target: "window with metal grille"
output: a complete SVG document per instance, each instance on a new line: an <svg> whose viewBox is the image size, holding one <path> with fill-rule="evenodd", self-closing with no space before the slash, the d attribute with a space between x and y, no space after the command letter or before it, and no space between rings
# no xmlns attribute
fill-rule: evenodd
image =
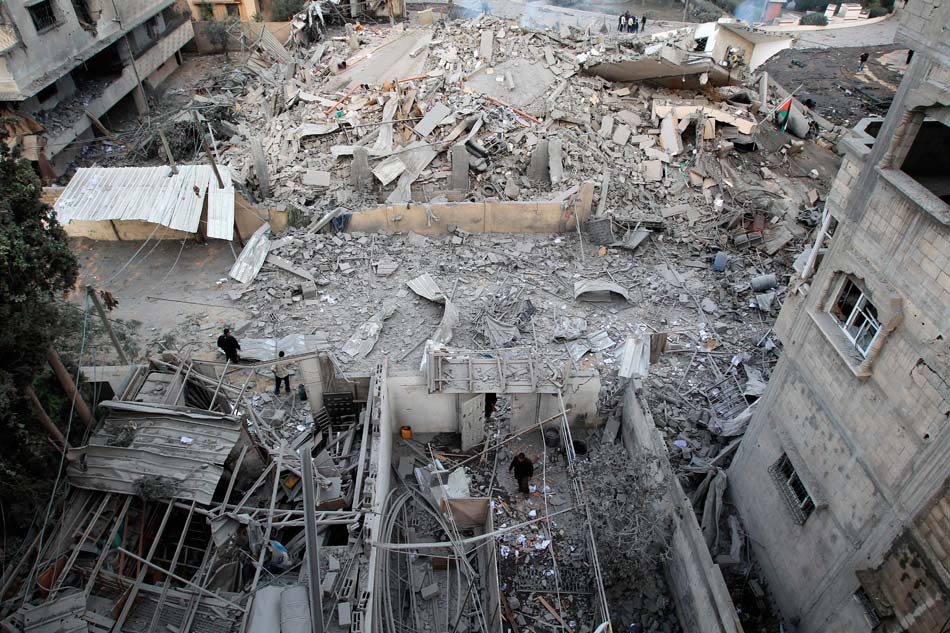
<svg viewBox="0 0 950 633"><path fill-rule="evenodd" d="M873 305L861 287L852 278L847 278L830 311L844 334L851 342L862 357L866 357L869 349L880 331L881 325L879 321L877 308Z"/></svg>
<svg viewBox="0 0 950 633"><path fill-rule="evenodd" d="M803 524L815 509L815 504L804 485L787 455L783 453L781 457L769 468L769 472L777 485L784 499L797 523Z"/></svg>
<svg viewBox="0 0 950 633"><path fill-rule="evenodd" d="M27 7L37 32L41 32L50 28L57 24L57 19L53 5L51 0L43 0Z"/></svg>
<svg viewBox="0 0 950 633"><path fill-rule="evenodd" d="M87 0L72 0L72 4L76 13L78 19L81 23L89 25L94 25L95 23Z"/></svg>

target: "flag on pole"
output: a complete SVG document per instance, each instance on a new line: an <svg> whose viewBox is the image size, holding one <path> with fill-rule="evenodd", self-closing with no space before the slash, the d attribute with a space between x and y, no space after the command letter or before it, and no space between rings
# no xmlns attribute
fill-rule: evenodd
<svg viewBox="0 0 950 633"><path fill-rule="evenodd" d="M775 112L775 119L776 125L780 127L781 130L785 130L788 122L792 101L791 95Z"/></svg>

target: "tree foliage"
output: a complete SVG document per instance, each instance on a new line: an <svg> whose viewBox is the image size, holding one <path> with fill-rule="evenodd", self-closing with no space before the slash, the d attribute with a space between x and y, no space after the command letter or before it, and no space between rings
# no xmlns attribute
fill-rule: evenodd
<svg viewBox="0 0 950 633"><path fill-rule="evenodd" d="M45 363L45 351L48 344L76 318L64 313L60 299L75 283L78 273L78 265L52 209L41 201L42 184L29 163L8 150L4 139L0 137L0 322L3 326L0 330L0 432L4 440L0 446L0 497L9 530L11 519L30 518L35 510L37 500L31 491L48 489L51 463L57 457L47 442L45 433L35 420L29 403L22 394L26 386L32 385L52 418L56 420L65 399L47 386L52 384Z"/></svg>
<svg viewBox="0 0 950 633"><path fill-rule="evenodd" d="M800 24L807 25L826 26L828 23L828 18L822 13L809 13L800 18Z"/></svg>
<svg viewBox="0 0 950 633"><path fill-rule="evenodd" d="M274 21L289 21L295 15L303 10L304 0L275 0L273 7L272 14Z"/></svg>

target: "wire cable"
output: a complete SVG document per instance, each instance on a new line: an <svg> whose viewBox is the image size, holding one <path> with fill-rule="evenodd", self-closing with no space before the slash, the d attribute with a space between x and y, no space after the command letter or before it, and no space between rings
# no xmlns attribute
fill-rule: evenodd
<svg viewBox="0 0 950 633"><path fill-rule="evenodd" d="M62 477L68 451L62 450L56 477L50 495L46 510L44 521L40 531L35 560L24 586L23 602L21 606L25 605L30 595L34 581L38 582L38 569L42 560L44 542L44 536L48 527L53 506ZM81 344L74 381L76 386L71 403L66 432L63 437L69 438L75 415L75 404L80 395L79 391L81 374L80 369L85 349L88 331L88 324L90 301L86 295Z"/></svg>

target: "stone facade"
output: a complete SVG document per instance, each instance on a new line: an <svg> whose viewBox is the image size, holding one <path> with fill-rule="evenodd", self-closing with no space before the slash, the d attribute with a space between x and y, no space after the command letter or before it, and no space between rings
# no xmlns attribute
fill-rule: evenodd
<svg viewBox="0 0 950 633"><path fill-rule="evenodd" d="M828 197L827 209L839 223L813 277L795 281L775 329L786 349L730 469L731 494L740 511L774 599L792 631L815 633L869 631L879 619L884 631L936 632L950 616L950 516L946 488L950 473L950 229L950 211L937 183L901 170L918 134L924 134L923 122L948 124L948 41L937 32L950 21L950 6L934 1L907 3L898 34L916 54L873 145L845 142L846 155ZM854 284L875 309L880 329L863 351L842 329L836 305L847 282ZM804 518L789 511L787 486L769 471L786 455L801 484L795 502L808 495ZM930 160L947 161L938 151Z"/></svg>

